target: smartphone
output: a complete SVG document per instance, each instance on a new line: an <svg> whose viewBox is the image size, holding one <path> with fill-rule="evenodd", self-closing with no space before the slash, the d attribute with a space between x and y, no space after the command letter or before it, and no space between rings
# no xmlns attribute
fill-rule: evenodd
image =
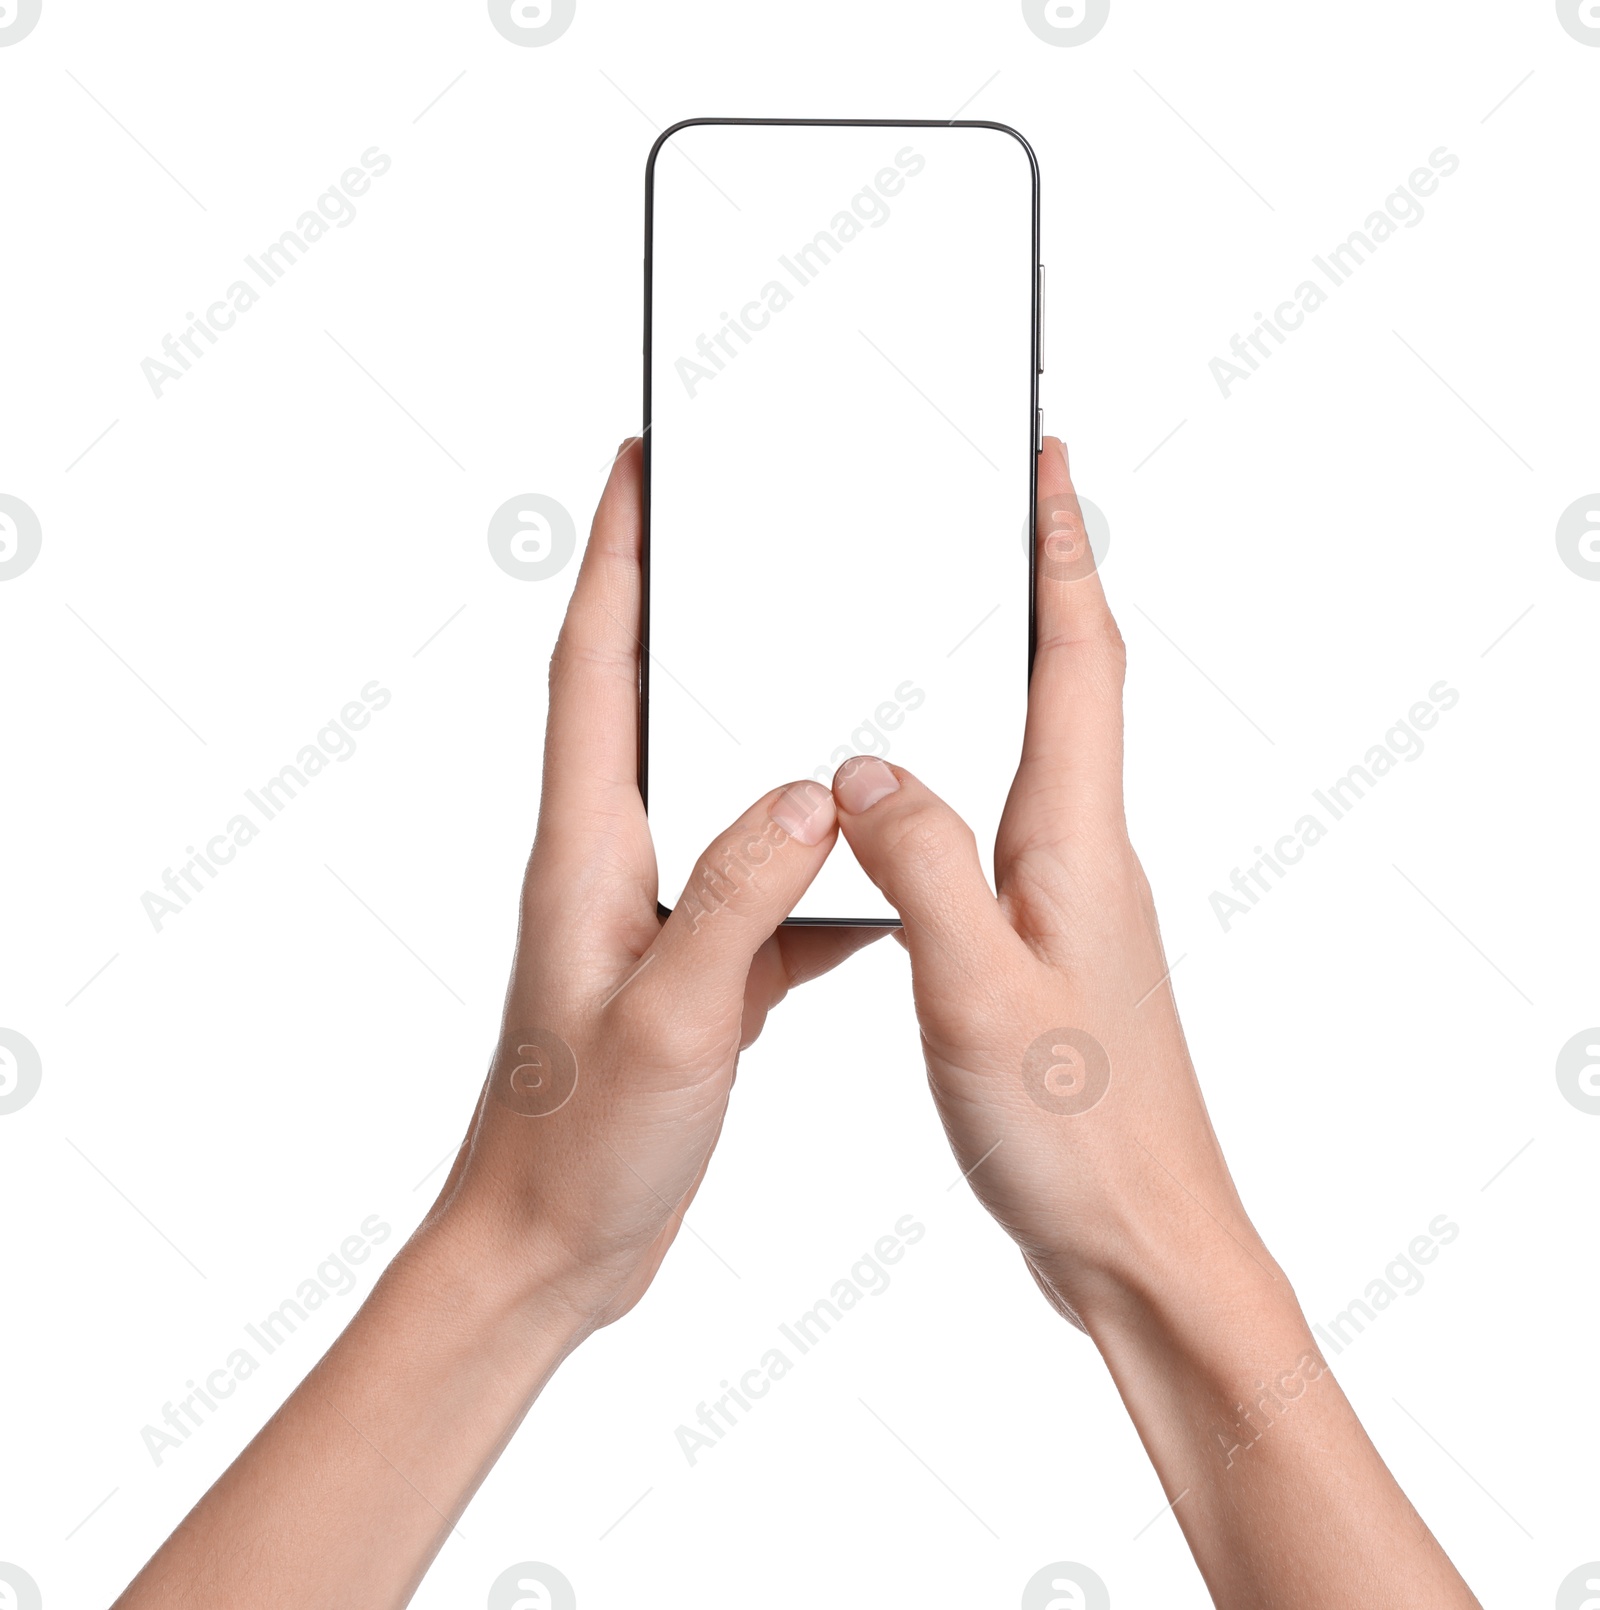
<svg viewBox="0 0 1600 1610"><path fill-rule="evenodd" d="M663 911L679 897L709 841L769 789L800 778L825 784L852 754L880 755L912 770L963 815L988 854L1019 758L1033 645L1033 540L1043 322L1038 169L1031 147L1014 130L988 122L697 119L667 129L646 166L644 369L645 542L639 774L657 853ZM896 925L896 914L841 840L789 923Z"/></svg>

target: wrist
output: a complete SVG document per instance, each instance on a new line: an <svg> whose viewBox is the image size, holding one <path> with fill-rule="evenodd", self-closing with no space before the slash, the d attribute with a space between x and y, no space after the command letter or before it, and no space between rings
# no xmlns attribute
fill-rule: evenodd
<svg viewBox="0 0 1600 1610"><path fill-rule="evenodd" d="M1114 1279L1103 1275L1087 1284L1078 1315L1125 1396L1210 1402L1223 1412L1246 1406L1263 1392L1296 1392L1294 1377L1319 1378L1325 1367L1288 1278L1252 1233L1249 1243L1228 1240L1180 1255L1151 1259L1135 1271L1121 1270Z"/></svg>
<svg viewBox="0 0 1600 1610"><path fill-rule="evenodd" d="M395 1260L395 1277L424 1289L430 1302L451 1326L459 1327L477 1345L502 1348L509 1360L543 1368L544 1377L595 1328L582 1306L567 1295L575 1272L553 1239L515 1231L491 1214L476 1212L459 1199L426 1218Z"/></svg>
<svg viewBox="0 0 1600 1610"><path fill-rule="evenodd" d="M1199 1346L1222 1341L1233 1323L1302 1323L1297 1299L1288 1280L1241 1210L1225 1225L1209 1215L1198 1222L1151 1221L1145 1214L1126 1213L1092 1228L1080 1224L1070 1250L1025 1249L1027 1261L1047 1299L1094 1339L1103 1352L1128 1338L1154 1335Z"/></svg>

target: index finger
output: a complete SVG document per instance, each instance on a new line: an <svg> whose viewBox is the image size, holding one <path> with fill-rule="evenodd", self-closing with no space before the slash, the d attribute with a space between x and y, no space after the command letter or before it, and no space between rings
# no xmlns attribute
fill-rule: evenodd
<svg viewBox="0 0 1600 1610"><path fill-rule="evenodd" d="M578 575L550 665L550 687L542 798L541 823L584 822L591 812L605 815L637 805L637 739L641 596L642 458L640 438L629 438L619 449L597 509Z"/></svg>
<svg viewBox="0 0 1600 1610"><path fill-rule="evenodd" d="M1126 650L1104 594L1062 442L1047 437L1039 460L1036 541L1036 644L1021 765L1011 807L1032 816L1020 826L1044 825L1060 811L1081 827L1085 818L1112 812L1120 819L1123 725L1121 704Z"/></svg>

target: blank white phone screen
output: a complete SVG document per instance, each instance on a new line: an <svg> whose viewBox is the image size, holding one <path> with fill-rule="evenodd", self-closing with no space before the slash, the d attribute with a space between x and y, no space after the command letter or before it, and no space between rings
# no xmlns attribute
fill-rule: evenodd
<svg viewBox="0 0 1600 1610"><path fill-rule="evenodd" d="M772 787L804 777L826 784L849 755L878 754L910 769L951 804L976 831L986 864L1019 754L1026 704L1036 392L1036 171L1030 150L1014 132L979 125L697 124L673 130L655 154L650 179L647 686L644 774L664 906L675 905L709 843ZM894 921L894 912L841 840L793 915L814 922Z"/></svg>

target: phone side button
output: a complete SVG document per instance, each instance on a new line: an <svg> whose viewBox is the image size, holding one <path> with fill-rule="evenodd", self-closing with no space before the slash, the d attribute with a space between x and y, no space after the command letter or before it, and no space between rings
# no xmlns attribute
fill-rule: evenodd
<svg viewBox="0 0 1600 1610"><path fill-rule="evenodd" d="M1043 411L1040 407L1036 412L1036 454L1042 453L1043 435Z"/></svg>
<svg viewBox="0 0 1600 1610"><path fill-rule="evenodd" d="M1036 358L1038 372L1042 374L1045 369L1044 359L1045 343L1045 304L1046 274L1045 267L1041 264L1038 269L1038 348Z"/></svg>

